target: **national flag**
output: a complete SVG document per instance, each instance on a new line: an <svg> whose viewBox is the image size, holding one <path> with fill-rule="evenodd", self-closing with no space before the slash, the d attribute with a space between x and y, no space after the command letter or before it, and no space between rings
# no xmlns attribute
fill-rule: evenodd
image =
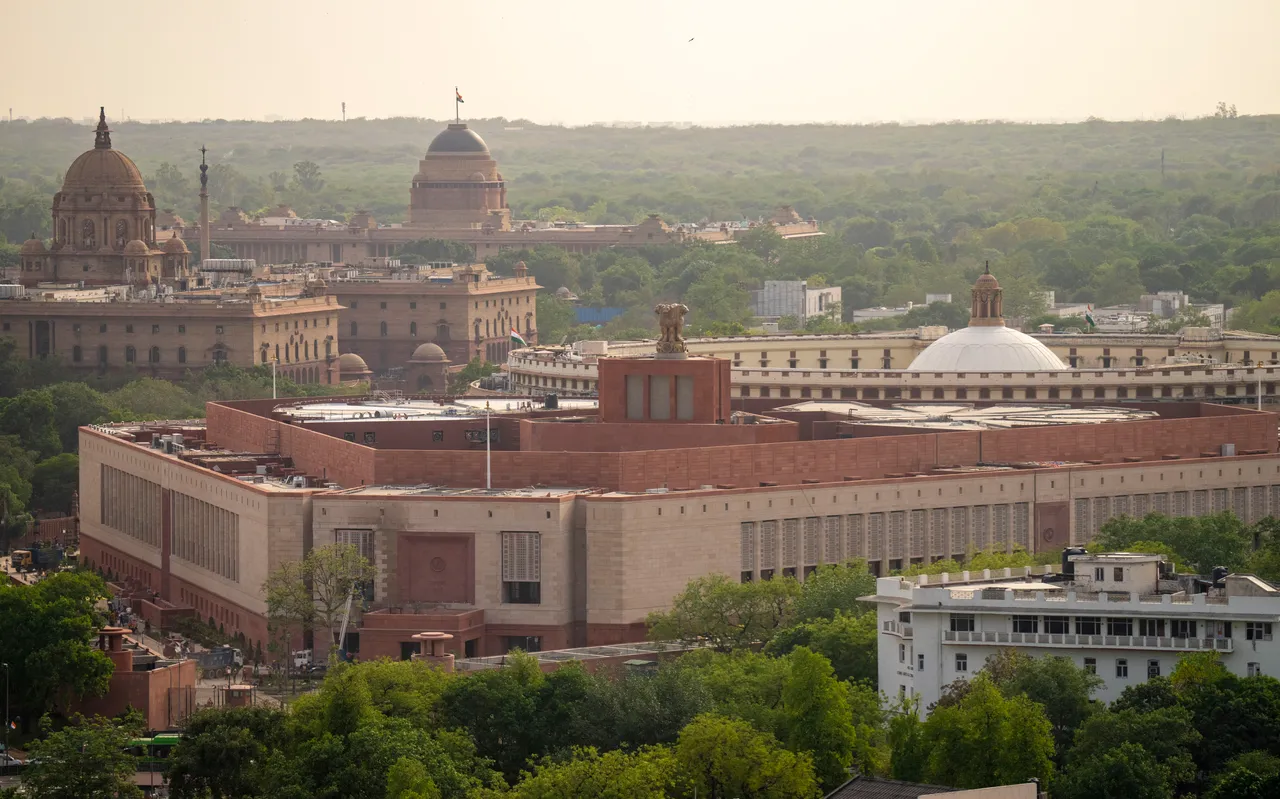
<svg viewBox="0 0 1280 799"><path fill-rule="evenodd" d="M455 88L456 102L461 103L465 102L461 94Z"/></svg>
<svg viewBox="0 0 1280 799"><path fill-rule="evenodd" d="M514 327L513 327L510 332L511 341L513 345L518 345L521 347L527 347L528 345L527 341L520 335Z"/></svg>
<svg viewBox="0 0 1280 799"><path fill-rule="evenodd" d="M16 722L10 720L9 724L9 728L12 730L17 730L17 726Z"/></svg>
<svg viewBox="0 0 1280 799"><path fill-rule="evenodd" d="M1088 305L1085 315L1085 319L1090 327L1096 327L1096 322L1091 312L1092 308L1091 305Z"/></svg>

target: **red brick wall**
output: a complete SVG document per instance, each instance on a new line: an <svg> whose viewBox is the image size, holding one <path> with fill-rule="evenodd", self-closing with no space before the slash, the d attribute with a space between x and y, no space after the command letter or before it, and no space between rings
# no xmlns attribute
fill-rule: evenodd
<svg viewBox="0 0 1280 799"><path fill-rule="evenodd" d="M598 389L600 417L605 422L626 422L626 376L631 375L672 375L670 408L673 419L676 411L675 375L691 375L694 380L694 416L691 422L712 424L721 419L727 420L730 415L730 362L724 359L690 358L685 360L646 358L601 358L598 362ZM646 379L646 416L649 405L647 398L648 384Z"/></svg>
<svg viewBox="0 0 1280 799"><path fill-rule="evenodd" d="M620 454L613 453L568 452L492 452L492 485L507 488L537 485L597 487L612 487L618 484ZM486 453L482 450L429 453L407 450L376 451L375 484L409 484L428 483L453 486L484 486Z"/></svg>
<svg viewBox="0 0 1280 799"><path fill-rule="evenodd" d="M1170 419L1088 425L989 431L982 432L982 459L987 462L1008 462L1042 460L1093 461L1117 462L1128 456L1157 461L1164 454L1175 454L1184 458L1199 457L1201 452L1220 451L1221 443L1235 443L1237 451L1257 449L1276 452L1276 426L1273 414L1219 414L1211 412L1199 418Z"/></svg>
<svg viewBox="0 0 1280 799"><path fill-rule="evenodd" d="M527 422L522 425L520 445L523 451L617 452L740 445L781 441L794 441L798 439L798 425L790 423L747 425L645 422L639 423L581 423Z"/></svg>
<svg viewBox="0 0 1280 799"><path fill-rule="evenodd" d="M793 485L809 478L827 482L839 482L846 476L877 478L889 473L924 472L938 464L940 455L945 455L945 464L954 464L962 454L974 452L964 441L943 441L949 437L964 434L947 433L895 437L891 439L859 439L805 442L628 453L622 454L621 491L639 491L655 487L684 488L707 484L729 484L739 487L753 487L764 481Z"/></svg>

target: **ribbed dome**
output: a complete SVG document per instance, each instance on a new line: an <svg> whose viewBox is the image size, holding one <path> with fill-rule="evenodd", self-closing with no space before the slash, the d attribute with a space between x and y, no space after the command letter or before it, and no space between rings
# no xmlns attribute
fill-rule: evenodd
<svg viewBox="0 0 1280 799"><path fill-rule="evenodd" d="M932 343L914 359L907 371L914 372L1037 372L1062 370L1064 366L1060 358L1039 341L1019 331L1001 325L997 326L970 326L953 332Z"/></svg>
<svg viewBox="0 0 1280 799"><path fill-rule="evenodd" d="M165 253L172 254L188 254L189 250L182 238L177 236L174 236L164 243L163 249Z"/></svg>
<svg viewBox="0 0 1280 799"><path fill-rule="evenodd" d="M146 190L141 173L129 157L112 149L110 131L105 118L105 108L100 108L100 117L95 132L95 148L80 155L67 170L63 186L64 192L74 189L90 189L132 192Z"/></svg>
<svg viewBox="0 0 1280 799"><path fill-rule="evenodd" d="M20 255L39 255L47 253L43 240L33 237L24 242L20 250Z"/></svg>
<svg viewBox="0 0 1280 799"><path fill-rule="evenodd" d="M80 155L69 167L64 179L63 192L86 189L135 192L146 191L145 183L139 169L129 157L118 151L111 149L92 149Z"/></svg>
<svg viewBox="0 0 1280 799"><path fill-rule="evenodd" d="M446 355L442 348L435 344L428 342L420 345L416 348L411 357L411 361L441 361L446 360Z"/></svg>
<svg viewBox="0 0 1280 799"><path fill-rule="evenodd" d="M443 154L456 153L489 155L489 150L486 144L480 136L468 128L465 123L453 123L434 138L428 148L427 153Z"/></svg>
<svg viewBox="0 0 1280 799"><path fill-rule="evenodd" d="M126 244L123 251L124 255L131 256L144 256L149 255L151 251L145 242L135 239Z"/></svg>

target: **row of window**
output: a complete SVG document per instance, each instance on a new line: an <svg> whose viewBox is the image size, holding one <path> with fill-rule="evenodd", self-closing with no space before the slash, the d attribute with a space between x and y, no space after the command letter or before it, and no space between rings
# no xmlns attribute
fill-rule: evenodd
<svg viewBox="0 0 1280 799"><path fill-rule="evenodd" d="M1196 638L1198 632L1203 632L1204 637L1231 638L1234 634L1232 621L1199 621L1191 619L1138 618L1136 626L1134 619L1125 617L1012 615L1011 620L1012 633L1038 633L1042 629L1047 634L1070 634L1073 630L1078 635L1134 636L1149 637L1165 637L1185 639ZM1245 622L1246 640L1272 640L1272 624L1268 622ZM973 632L975 628L974 614L951 614L950 625L952 632Z"/></svg>
<svg viewBox="0 0 1280 799"><path fill-rule="evenodd" d="M1114 663L1114 674L1117 679L1127 679L1130 673L1129 658L1117 658ZM969 673L969 659L967 653L956 653L954 657L955 671L960 674ZM1159 659L1148 659L1146 674L1148 679L1161 676L1161 663ZM1096 657L1084 657L1083 662L1083 669L1090 674L1098 674L1098 663ZM1259 662L1248 662L1247 667L1247 676L1252 677L1260 676L1262 672ZM918 659L918 667L923 670L924 664L924 654L919 654ZM900 661L904 657L900 650Z"/></svg>
<svg viewBox="0 0 1280 799"><path fill-rule="evenodd" d="M527 297L502 298L491 300L484 300L484 307L489 309L491 302L493 307L504 307L508 305L531 304L533 298ZM345 304L352 310L358 309L360 300L348 299ZM408 310L418 310L418 301L408 301ZM379 301L379 310L388 310L388 301ZM447 310L447 302L442 301L438 303L440 310ZM476 300L474 306L475 310L480 308L480 301Z"/></svg>
<svg viewBox="0 0 1280 799"><path fill-rule="evenodd" d="M1078 399L1089 398L1144 399L1157 397L1170 398L1177 396L1188 397L1195 396L1195 385L1180 386L1164 385L1160 386L1137 386L1131 393L1129 387L1094 387L1090 393L1078 386L1070 388L1028 386L1016 390L1025 392L1015 398L1015 388L1007 386L995 389L987 388L972 389L967 387L923 389L915 386L904 390L898 387L864 387L859 395L857 388L847 387L838 389L840 398L872 400L887 399L1012 399ZM738 395L744 397L754 396L765 397L777 396L784 398L795 396L802 398L835 398L835 389L785 386L778 387L762 386L755 389L749 385L738 386ZM1251 390L1257 383L1247 382L1239 386L1230 383L1221 389L1225 396L1255 396ZM1206 384L1203 395L1216 397L1219 388ZM1264 394L1270 396L1275 394L1275 383L1265 383Z"/></svg>
<svg viewBox="0 0 1280 799"><path fill-rule="evenodd" d="M162 334L162 325L158 324L151 324L151 334ZM186 324L178 324L176 327L176 333L180 335L186 335ZM98 333L107 333L110 326L106 323L100 323L98 326ZM73 333L78 334L82 332L82 323L73 323L72 328ZM131 334L135 332L135 324L125 324L125 334ZM221 325L215 325L215 333L221 335L225 333L225 326Z"/></svg>
<svg viewBox="0 0 1280 799"><path fill-rule="evenodd" d="M106 367L110 362L110 354L109 349L106 345L102 345L97 348L97 365ZM147 352L147 363L155 365L163 362L161 347L153 346ZM129 364L135 364L139 362L137 349L130 344L124 348L124 363ZM219 347L212 350L211 356L214 363L220 364L226 362L228 358L227 351L223 348ZM79 344L72 347L71 359L73 363L84 363L84 350ZM178 347L176 351L176 364L186 364L188 359L186 347Z"/></svg>
<svg viewBox="0 0 1280 799"><path fill-rule="evenodd" d="M300 347L299 342L286 343L283 348L283 363L308 361L320 358L320 344L318 340L309 341L303 340ZM324 341L324 357L331 357L333 344L331 336ZM260 362L264 364L269 363L269 351L265 343L260 351ZM281 346L278 342L275 346L275 362L281 363Z"/></svg>
<svg viewBox="0 0 1280 799"><path fill-rule="evenodd" d="M761 579L769 579L780 566L784 575L794 575L796 567L805 567L805 574L821 563L840 563L860 557L876 565L883 560L889 560L891 569L901 568L904 559L922 562L930 556L943 557L994 546L1002 551L1014 546L1029 548L1030 524L1030 504L1018 503L826 516L740 523L740 549L742 580L752 579L757 572Z"/></svg>
<svg viewBox="0 0 1280 799"><path fill-rule="evenodd" d="M1088 541L1110 519L1123 516L1141 518L1152 512L1175 517L1196 517L1231 511L1242 521L1253 523L1280 511L1280 485L1259 485L1185 491L1163 492L1075 499L1074 504L1074 530L1076 541Z"/></svg>

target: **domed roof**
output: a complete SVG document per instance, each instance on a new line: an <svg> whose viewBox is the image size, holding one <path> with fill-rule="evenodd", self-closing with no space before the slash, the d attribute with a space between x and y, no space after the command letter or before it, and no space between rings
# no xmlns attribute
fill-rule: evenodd
<svg viewBox="0 0 1280 799"><path fill-rule="evenodd" d="M428 153L444 154L455 153L489 155L489 150L486 144L480 136L468 128L465 123L452 123L443 131L435 137L427 149Z"/></svg>
<svg viewBox="0 0 1280 799"><path fill-rule="evenodd" d="M136 256L142 256L149 255L151 251L147 244L138 239L134 239L126 244L123 251L125 255Z"/></svg>
<svg viewBox="0 0 1280 799"><path fill-rule="evenodd" d="M340 372L347 373L363 373L369 371L367 364L362 357L355 353L348 352L340 355L338 361Z"/></svg>
<svg viewBox="0 0 1280 799"><path fill-rule="evenodd" d="M173 236L165 243L163 249L166 254L186 254L190 252L182 238L178 236Z"/></svg>
<svg viewBox="0 0 1280 799"><path fill-rule="evenodd" d="M80 155L69 167L64 178L63 191L78 189L101 189L139 191L147 191L139 169L129 157L111 148L110 132L107 126L104 108L100 113L100 118L96 132L94 148Z"/></svg>
<svg viewBox="0 0 1280 799"><path fill-rule="evenodd" d="M1002 326L971 326L957 330L933 342L914 359L907 371L914 372L1037 372L1062 370L1064 366L1060 358L1041 342L1024 333Z"/></svg>
<svg viewBox="0 0 1280 799"><path fill-rule="evenodd" d="M24 242L20 250L20 255L37 255L46 253L46 249L43 240L35 237L33 233L32 237Z"/></svg>
<svg viewBox="0 0 1280 799"><path fill-rule="evenodd" d="M427 342L420 345L416 348L411 357L411 361L442 361L447 359L445 353L441 347L434 343Z"/></svg>

